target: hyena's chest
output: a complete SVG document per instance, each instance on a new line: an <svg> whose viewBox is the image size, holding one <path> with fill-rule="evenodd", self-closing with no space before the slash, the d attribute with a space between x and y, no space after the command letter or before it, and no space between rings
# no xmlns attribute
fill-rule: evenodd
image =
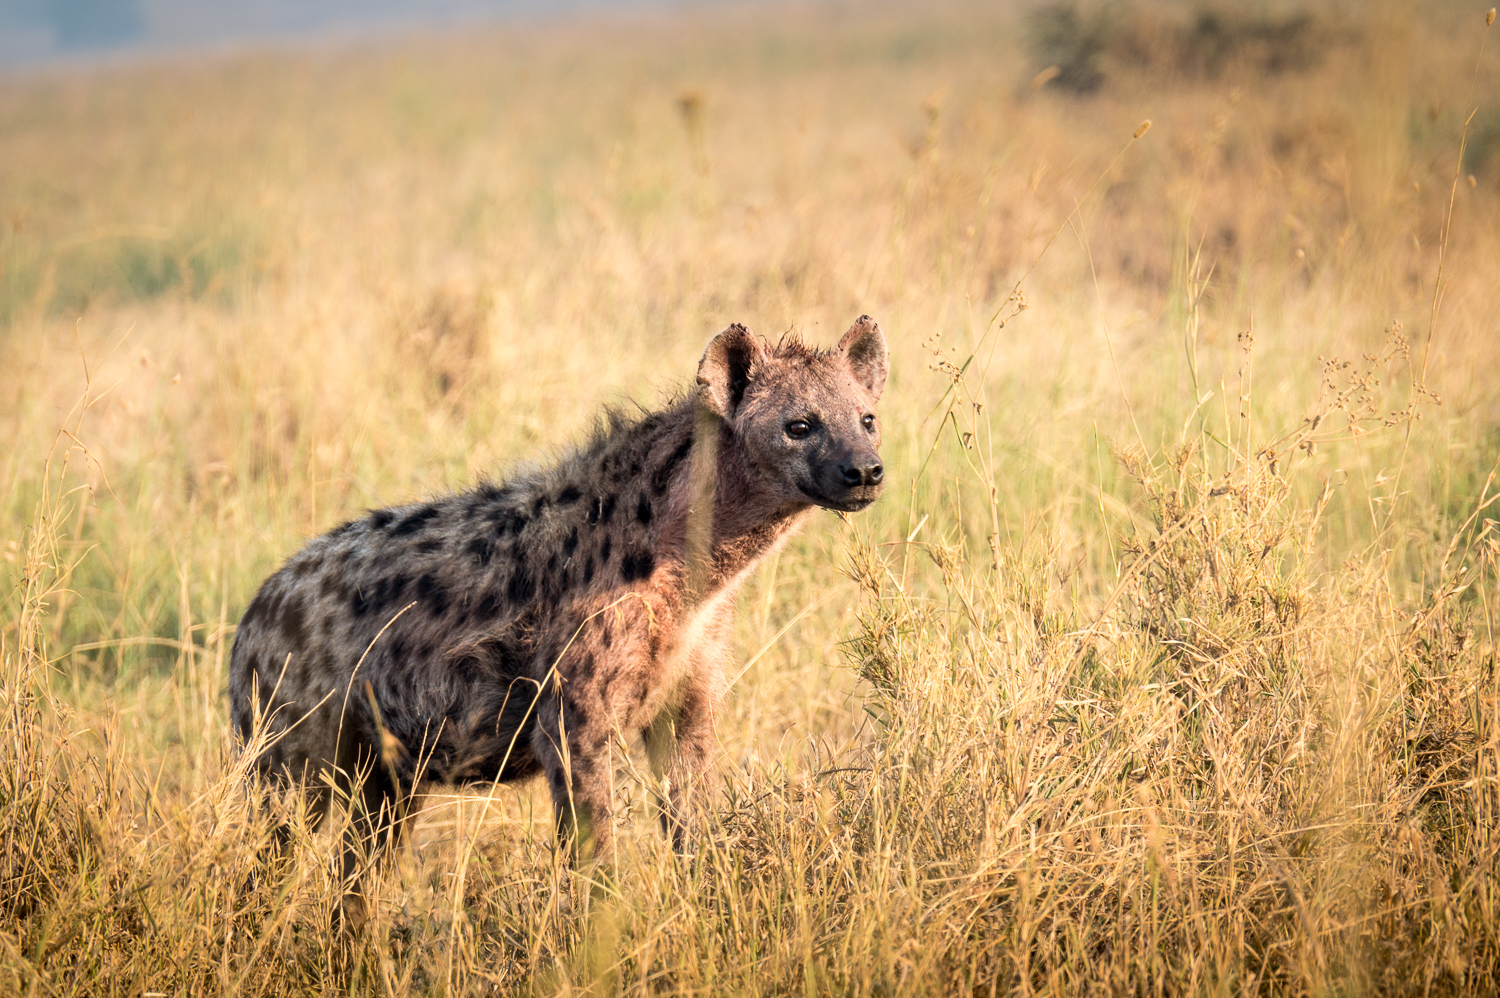
<svg viewBox="0 0 1500 998"><path fill-rule="evenodd" d="M647 652L636 660L634 665L613 673L606 669L597 679L604 687L604 699L613 705L615 717L622 728L642 730L652 725L663 712L674 710L695 694L722 688L724 663L728 654L732 624L732 605L727 601L717 602L676 616L641 643L647 646Z"/></svg>

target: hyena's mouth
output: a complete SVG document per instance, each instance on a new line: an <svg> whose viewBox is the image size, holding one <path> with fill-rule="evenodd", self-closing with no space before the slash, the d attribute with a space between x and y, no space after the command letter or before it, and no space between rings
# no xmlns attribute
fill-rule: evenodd
<svg viewBox="0 0 1500 998"><path fill-rule="evenodd" d="M882 490L880 485L859 486L843 490L841 495L837 497L831 496L808 484L799 482L798 487L800 491L818 506L842 512L858 512L868 507L878 498Z"/></svg>

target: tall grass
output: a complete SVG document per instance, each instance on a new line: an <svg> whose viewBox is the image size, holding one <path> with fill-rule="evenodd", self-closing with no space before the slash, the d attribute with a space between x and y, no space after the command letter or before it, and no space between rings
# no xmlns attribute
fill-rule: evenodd
<svg viewBox="0 0 1500 998"><path fill-rule="evenodd" d="M1188 46L1202 22L1171 6L1094 19L1101 78L1083 98L1048 84L1019 17L959 5L933 11L785 9L774 22L738 12L420 40L382 47L255 53L4 81L1 85L0 468L5 608L0 641L0 992L21 994L876 993L1493 994L1500 986L1500 696L1494 673L1500 390L1495 385L1500 162L1459 144L1492 109L1497 73L1480 12L1386 8L1344 22L1319 7L1278 20L1331 43L1267 76L1267 34L1238 56L1216 28L1213 71ZM821 518L746 586L737 633L742 669L721 725L717 786L688 856L671 855L647 817L636 755L621 757L628 818L616 871L572 868L554 847L544 790L431 791L395 864L372 882L368 924L352 935L335 931L337 832L297 830L289 868L271 877L257 863L270 833L228 732L223 673L235 621L259 581L306 538L361 510L464 484L567 445L605 402L653 401L687 382L703 341L730 320L827 341L863 311L892 336L893 374L883 408L890 493L865 515Z"/></svg>

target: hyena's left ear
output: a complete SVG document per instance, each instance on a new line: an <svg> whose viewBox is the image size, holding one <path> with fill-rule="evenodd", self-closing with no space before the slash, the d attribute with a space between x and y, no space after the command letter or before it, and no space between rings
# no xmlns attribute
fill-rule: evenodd
<svg viewBox="0 0 1500 998"><path fill-rule="evenodd" d="M837 348L845 355L857 380L866 386L877 399L882 394L888 375L888 354L885 338L877 323L867 315L861 315L841 339Z"/></svg>

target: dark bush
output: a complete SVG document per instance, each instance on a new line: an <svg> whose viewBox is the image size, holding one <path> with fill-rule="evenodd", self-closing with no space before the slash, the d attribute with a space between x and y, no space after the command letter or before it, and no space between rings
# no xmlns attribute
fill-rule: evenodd
<svg viewBox="0 0 1500 998"><path fill-rule="evenodd" d="M1106 78L1102 69L1103 56L1110 36L1107 16L1102 10L1084 14L1074 3L1051 3L1033 10L1027 18L1027 35L1037 72L1055 68L1048 85L1076 94L1087 94L1098 90Z"/></svg>
<svg viewBox="0 0 1500 998"><path fill-rule="evenodd" d="M1234 70L1263 77L1312 69L1329 49L1347 40L1347 35L1307 9L1275 14L1262 10L1248 11L1226 4L1201 5L1188 14L1162 6L1084 6L1071 2L1056 2L1037 7L1027 16L1027 36L1033 71L1041 83L1079 96L1096 92L1118 72L1129 70L1181 79L1214 79Z"/></svg>

